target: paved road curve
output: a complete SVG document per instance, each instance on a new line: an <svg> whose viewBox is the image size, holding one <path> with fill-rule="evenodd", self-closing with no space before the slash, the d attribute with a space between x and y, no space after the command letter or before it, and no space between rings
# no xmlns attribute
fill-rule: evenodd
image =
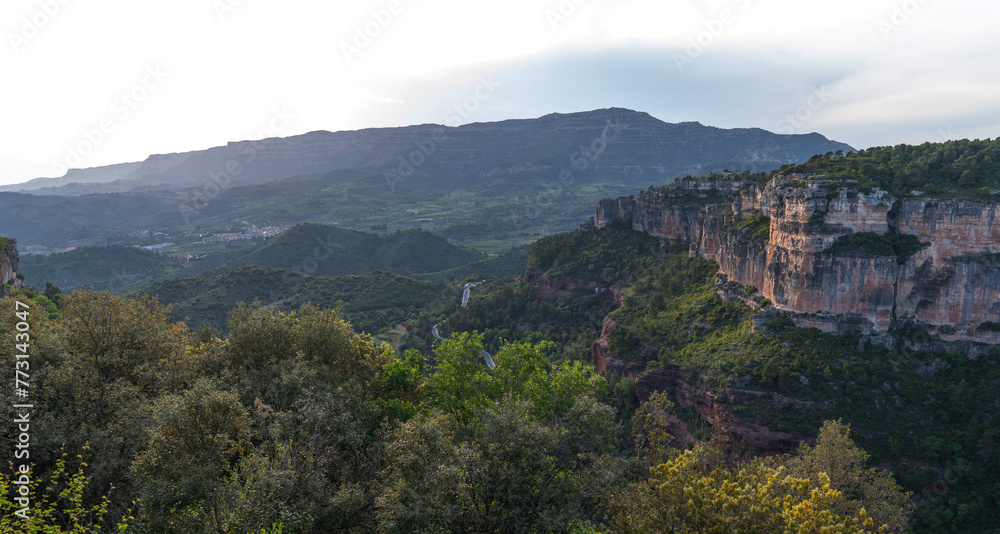
<svg viewBox="0 0 1000 534"><path fill-rule="evenodd" d="M479 354L482 356L490 370L494 370L496 366L495 362L490 354L483 350L480 350ZM431 332L434 338L438 340L443 341L447 338L442 337L439 332L438 328L439 324L435 324L432 328Z"/></svg>

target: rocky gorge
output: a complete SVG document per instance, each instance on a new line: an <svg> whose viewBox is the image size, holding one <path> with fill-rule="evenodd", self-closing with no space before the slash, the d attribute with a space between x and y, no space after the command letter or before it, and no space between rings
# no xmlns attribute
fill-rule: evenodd
<svg viewBox="0 0 1000 534"><path fill-rule="evenodd" d="M827 332L861 331L874 336L884 335L891 328L912 324L946 342L1000 344L1000 229L996 223L997 202L934 199L921 196L899 199L878 188L805 175L776 174L764 181L735 176L685 179L629 197L601 200L595 211L594 226L603 227L617 219L631 220L632 228L656 236L668 243L688 243L692 254L717 262L721 280L741 284L789 315L798 326L814 327Z"/></svg>

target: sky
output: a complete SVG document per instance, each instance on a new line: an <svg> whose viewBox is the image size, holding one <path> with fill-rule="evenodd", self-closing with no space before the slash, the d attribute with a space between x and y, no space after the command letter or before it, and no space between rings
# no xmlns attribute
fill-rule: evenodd
<svg viewBox="0 0 1000 534"><path fill-rule="evenodd" d="M459 0L174 0L157 2L128 0L6 0L0 6L0 89L4 126L0 130L0 185L65 174L65 170L144 160L151 154L197 150L241 140L306 133L430 123L450 125L620 107L643 111L666 122L695 121L722 128L757 127L780 133L818 133L858 148L964 138L1000 137L1000 4L993 0L847 0L834 3L805 0Z"/></svg>

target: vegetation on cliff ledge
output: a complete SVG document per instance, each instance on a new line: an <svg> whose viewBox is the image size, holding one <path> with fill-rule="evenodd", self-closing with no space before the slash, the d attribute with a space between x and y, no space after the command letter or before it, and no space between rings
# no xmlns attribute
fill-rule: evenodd
<svg viewBox="0 0 1000 534"><path fill-rule="evenodd" d="M887 256L895 256L900 265L904 264L908 258L929 244L921 243L916 236L891 233L882 235L874 232L857 232L843 235L836 240L831 247L822 252L830 254L851 256L858 255Z"/></svg>
<svg viewBox="0 0 1000 534"><path fill-rule="evenodd" d="M726 226L726 230L736 232L755 240L764 241L768 241L770 236L770 218L764 215L758 213L730 223Z"/></svg>

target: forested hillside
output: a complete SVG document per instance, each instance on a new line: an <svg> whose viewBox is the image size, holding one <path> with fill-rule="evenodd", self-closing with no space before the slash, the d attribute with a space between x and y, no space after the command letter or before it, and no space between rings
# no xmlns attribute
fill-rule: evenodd
<svg viewBox="0 0 1000 534"><path fill-rule="evenodd" d="M183 264L182 260L172 256L131 247L113 245L86 247L52 256L26 255L21 258L21 269L34 285L44 286L47 281L68 291L78 288L122 292L167 276Z"/></svg>
<svg viewBox="0 0 1000 534"><path fill-rule="evenodd" d="M671 402L656 396L626 421L618 420L604 379L583 363L550 363L551 344L504 343L495 353L497 368L491 373L477 361L482 338L461 332L425 356L413 351L396 358L389 347L357 334L335 312L309 307L287 313L242 304L230 312L225 340L204 331L195 337L153 300L116 297L107 293L77 292L62 300L61 317L53 321L32 312L33 436L31 477L43 483L28 489L34 505L20 517L11 495L13 473L0 476L0 526L10 532L262 533L360 531L397 532L631 532L714 529L751 533L826 526L825 532L875 532L880 525L899 532L912 505L886 473L868 469L846 426L828 423L814 448L804 448L801 456L761 460L730 456L718 445L700 445L683 453L663 448ZM17 331L12 313L0 324L5 338ZM0 304L6 309L28 296L17 290ZM0 349L7 365L14 361L12 342ZM12 439L10 425L3 425L3 438ZM13 459L5 448L4 464Z"/></svg>
<svg viewBox="0 0 1000 534"><path fill-rule="evenodd" d="M295 226L280 234L252 247L210 257L207 261L195 262L184 271L186 275L201 274L212 275L233 269L252 265L290 269L316 276L358 275L381 269L404 275L437 272L455 268L485 258L482 254L470 249L451 244L443 237L421 230L406 230L394 232L384 236L372 233L349 230L329 225L303 224Z"/></svg>
<svg viewBox="0 0 1000 534"><path fill-rule="evenodd" d="M526 261L526 254L509 254L492 261L480 252L450 243L443 236L417 229L395 231L384 235L344 229L333 225L304 224L295 226L273 237L246 244L238 243L225 250L191 255L186 260L173 255L123 246L89 246L58 254L24 256L21 269L32 284L42 287L46 283L53 283L67 292L77 288L102 290L109 289L117 293L125 293L159 281L174 278L211 277L242 267L259 266L290 270L316 276L364 275L378 269L409 276L420 274L428 278L445 281L482 271L494 274L507 274L523 270L523 263L515 267L510 262Z"/></svg>
<svg viewBox="0 0 1000 534"><path fill-rule="evenodd" d="M225 330L228 313L238 304L259 302L284 311L293 311L306 304L332 309L337 308L345 320L351 321L357 331L376 334L408 320L426 306L446 296L451 301L456 301L460 292L432 282L414 280L385 271L373 271L367 274L332 277L314 277L290 270L256 266L247 266L211 276L165 280L142 288L138 293L150 295L171 306L171 316L196 328L205 323L218 330Z"/></svg>

